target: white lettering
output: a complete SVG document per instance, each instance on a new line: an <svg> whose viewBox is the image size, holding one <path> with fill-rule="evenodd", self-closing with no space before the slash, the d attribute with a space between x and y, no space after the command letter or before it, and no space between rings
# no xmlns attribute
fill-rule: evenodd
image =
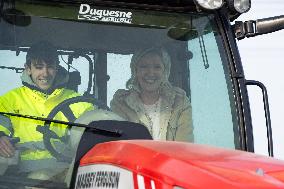
<svg viewBox="0 0 284 189"><path fill-rule="evenodd" d="M90 6L87 4L82 4L80 5L79 14L87 14L90 10ZM85 7L86 10L84 10Z"/></svg>
<svg viewBox="0 0 284 189"><path fill-rule="evenodd" d="M124 23L131 23L132 21L132 12L116 11L111 10L95 9L90 7L90 5L86 4L81 4L80 7L79 12L78 19L82 20L101 21L111 22Z"/></svg>
<svg viewBox="0 0 284 189"><path fill-rule="evenodd" d="M103 10L98 10L94 9L96 10L96 15L100 17L98 18L102 18L102 16Z"/></svg>
<svg viewBox="0 0 284 189"><path fill-rule="evenodd" d="M110 11L109 16L113 16L111 17L116 16L116 11Z"/></svg>
<svg viewBox="0 0 284 189"><path fill-rule="evenodd" d="M115 11L115 17L119 17L119 11Z"/></svg>
<svg viewBox="0 0 284 189"><path fill-rule="evenodd" d="M127 12L126 17L130 19L132 16L132 12Z"/></svg>
<svg viewBox="0 0 284 189"><path fill-rule="evenodd" d="M109 171L100 171L96 172L91 172L83 174L80 174L77 179L76 186L75 188L78 189L98 188L109 188L117 189L119 184L120 177L120 173L119 172Z"/></svg>

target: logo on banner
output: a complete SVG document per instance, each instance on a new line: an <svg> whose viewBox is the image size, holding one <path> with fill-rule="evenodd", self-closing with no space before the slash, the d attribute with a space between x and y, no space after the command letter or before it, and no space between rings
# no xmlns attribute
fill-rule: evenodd
<svg viewBox="0 0 284 189"><path fill-rule="evenodd" d="M78 19L81 20L100 21L107 22L126 23L131 24L132 22L132 12L121 11L109 10L103 9L99 9L91 8L91 6L87 4L81 4L79 10Z"/></svg>

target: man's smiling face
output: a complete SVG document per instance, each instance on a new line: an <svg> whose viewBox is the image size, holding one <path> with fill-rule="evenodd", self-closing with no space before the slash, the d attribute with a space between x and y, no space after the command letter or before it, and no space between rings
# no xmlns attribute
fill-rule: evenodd
<svg viewBox="0 0 284 189"><path fill-rule="evenodd" d="M43 90L47 90L51 88L53 84L54 80L56 76L57 70L57 65L54 61L54 63L48 63L48 65L45 61L41 60L42 61L37 60L33 60L31 63L30 67L26 65L26 70L28 74L36 85L37 85L37 87Z"/></svg>

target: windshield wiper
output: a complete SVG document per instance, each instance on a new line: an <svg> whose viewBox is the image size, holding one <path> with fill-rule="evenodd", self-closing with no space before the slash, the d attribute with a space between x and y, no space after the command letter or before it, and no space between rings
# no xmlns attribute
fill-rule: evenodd
<svg viewBox="0 0 284 189"><path fill-rule="evenodd" d="M48 124L54 123L63 124L70 126L74 126L78 127L89 128L97 132L102 134L106 134L111 135L115 137L120 137L122 133L122 131L120 130L113 130L115 131L104 129L100 129L95 127L94 125L77 123L63 121L57 120L53 120L45 118L33 116L27 115L18 114L5 112L0 112L1 115L11 116L15 117L19 117L36 120L43 121L47 123Z"/></svg>
<svg viewBox="0 0 284 189"><path fill-rule="evenodd" d="M15 72L18 73L22 73L24 70L24 68L10 67L4 66L0 66L0 69L9 69L17 71Z"/></svg>

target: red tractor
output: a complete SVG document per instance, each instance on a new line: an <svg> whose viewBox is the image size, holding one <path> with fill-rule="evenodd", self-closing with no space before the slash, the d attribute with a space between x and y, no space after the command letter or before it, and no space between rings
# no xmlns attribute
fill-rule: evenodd
<svg viewBox="0 0 284 189"><path fill-rule="evenodd" d="M11 157L3 155L3 143L0 142L0 189L25 188L122 189L197 189L214 188L235 189L284 188L284 162L273 158L273 145L267 93L264 85L257 81L245 79L236 40L273 32L284 28L284 16L243 22L235 21L240 15L248 11L251 5L250 0L92 0L0 0L0 7L0 96L0 137L8 138L15 151ZM254 154L253 128L247 91L247 85L256 85L262 89L266 119L269 157ZM34 45L42 42L52 44L57 57L56 68L46 64L33 70L34 63L27 64ZM37 90L49 85L53 86L56 80L65 84L53 90ZM15 89L24 91L19 99L12 95ZM60 96L60 90L67 90L71 95L67 98ZM36 77L37 69L45 70L47 75ZM85 106L88 111L80 112ZM31 96L25 95L29 89ZM39 52L44 54L49 50Z"/></svg>

